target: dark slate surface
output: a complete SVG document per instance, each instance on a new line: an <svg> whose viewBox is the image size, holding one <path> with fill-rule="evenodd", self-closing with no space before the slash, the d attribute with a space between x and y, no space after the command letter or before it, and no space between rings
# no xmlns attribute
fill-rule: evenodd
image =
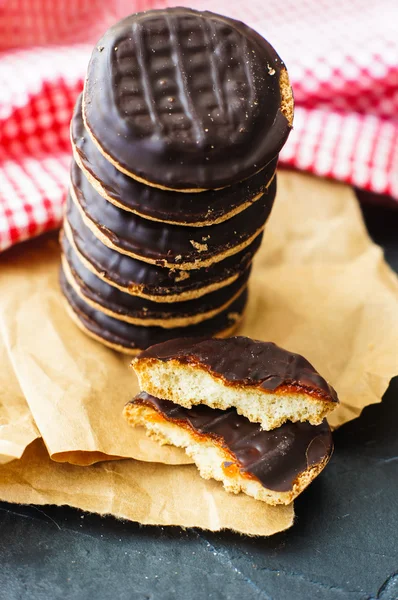
<svg viewBox="0 0 398 600"><path fill-rule="evenodd" d="M296 524L291 530L267 539L252 539L229 533L213 534L199 531L148 527L82 513L74 509L53 507L25 507L0 503L0 600L103 600L172 600L243 599L252 600L398 600L398 377L391 384L381 405L368 407L360 418L344 426L335 433L335 454L327 470L296 502ZM398 272L398 212L367 205L363 212L372 237L384 247L388 261Z"/></svg>

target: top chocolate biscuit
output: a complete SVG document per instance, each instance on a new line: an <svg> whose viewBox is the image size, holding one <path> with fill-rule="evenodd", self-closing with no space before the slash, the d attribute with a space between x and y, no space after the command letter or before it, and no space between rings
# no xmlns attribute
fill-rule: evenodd
<svg viewBox="0 0 398 600"><path fill-rule="evenodd" d="M183 191L213 189L237 183L262 169L279 153L291 129L293 104L287 73L283 63L272 47L259 34L240 22L208 12L199 12L183 8L174 8L131 15L108 30L93 51L85 84L83 110L86 126L99 148L116 167L137 179L156 186Z"/></svg>
<svg viewBox="0 0 398 600"><path fill-rule="evenodd" d="M338 403L337 393L303 356L288 351L271 342L265 342L241 336L236 336L224 340L216 339L208 339L194 340L187 338L176 339L149 348L142 353L138 359L153 359L161 361L167 361L172 360L182 364L196 365L232 385L253 386L268 392L282 389L303 389L309 394L329 402Z"/></svg>
<svg viewBox="0 0 398 600"><path fill-rule="evenodd" d="M216 224L229 219L246 208L263 194L270 193L271 182L275 175L277 159L272 160L265 168L251 177L237 184L217 190L210 190L200 193L177 193L171 190L165 190L146 185L126 175L120 171L104 157L85 130L82 117L82 93L77 100L71 124L71 137L74 156L76 161L99 194L120 208L133 212L145 218L172 224L200 226Z"/></svg>

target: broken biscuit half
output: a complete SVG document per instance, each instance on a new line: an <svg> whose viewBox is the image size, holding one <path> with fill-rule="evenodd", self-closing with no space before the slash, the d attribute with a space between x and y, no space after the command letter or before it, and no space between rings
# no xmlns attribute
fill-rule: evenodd
<svg viewBox="0 0 398 600"><path fill-rule="evenodd" d="M288 351L271 342L264 342L240 336L224 339L179 338L155 345L142 352L132 363L139 380L140 389L157 398L168 400L188 409L196 405L203 404L213 409L227 410L232 407L251 422L260 424L262 429L269 431L279 427L287 422L307 422L312 425L320 425L328 414L338 405L337 393L303 356Z"/></svg>
<svg viewBox="0 0 398 600"><path fill-rule="evenodd" d="M233 407L227 410L212 409L203 404L188 409L166 400L162 400L142 391L137 397L125 406L124 415L132 426L144 426L150 436L162 444L170 444L183 448L193 460L203 478L221 481L227 492L237 493L241 492L272 505L288 504L304 490L326 465L332 453L333 447L331 432L326 420L316 426L309 423L289 422L271 431L264 431L258 423L251 423L246 417L239 415Z"/></svg>

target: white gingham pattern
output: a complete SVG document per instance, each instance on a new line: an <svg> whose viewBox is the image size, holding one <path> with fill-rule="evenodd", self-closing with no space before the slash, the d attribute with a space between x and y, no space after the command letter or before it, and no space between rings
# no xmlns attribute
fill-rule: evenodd
<svg viewBox="0 0 398 600"><path fill-rule="evenodd" d="M281 155L282 164L343 181L371 191L398 197L398 39L396 27L398 20L398 0L287 0L265 4L262 0L222 0L202 1L194 0L186 4L194 8L214 10L244 20L270 40L287 64L295 93L296 109L294 129ZM0 0L0 250L59 225L67 183L70 157L68 126L75 99L81 88L91 49L102 32L113 22L134 11L181 4L165 0Z"/></svg>

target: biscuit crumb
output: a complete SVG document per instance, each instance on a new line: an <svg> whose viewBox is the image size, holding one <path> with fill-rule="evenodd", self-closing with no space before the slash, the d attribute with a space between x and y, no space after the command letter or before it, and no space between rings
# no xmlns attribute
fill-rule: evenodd
<svg viewBox="0 0 398 600"><path fill-rule="evenodd" d="M276 71L274 70L276 69L272 68L267 62L267 67L269 75L274 75Z"/></svg>
<svg viewBox="0 0 398 600"><path fill-rule="evenodd" d="M191 245L197 250L200 252L207 251L208 249L208 245L206 244L202 244L193 240L190 240Z"/></svg>
<svg viewBox="0 0 398 600"><path fill-rule="evenodd" d="M97 50L100 52L102 52L104 48L104 46L97 46Z"/></svg>
<svg viewBox="0 0 398 600"><path fill-rule="evenodd" d="M189 278L190 277L189 272L185 271L180 271L179 275L174 278L175 282L180 282Z"/></svg>

